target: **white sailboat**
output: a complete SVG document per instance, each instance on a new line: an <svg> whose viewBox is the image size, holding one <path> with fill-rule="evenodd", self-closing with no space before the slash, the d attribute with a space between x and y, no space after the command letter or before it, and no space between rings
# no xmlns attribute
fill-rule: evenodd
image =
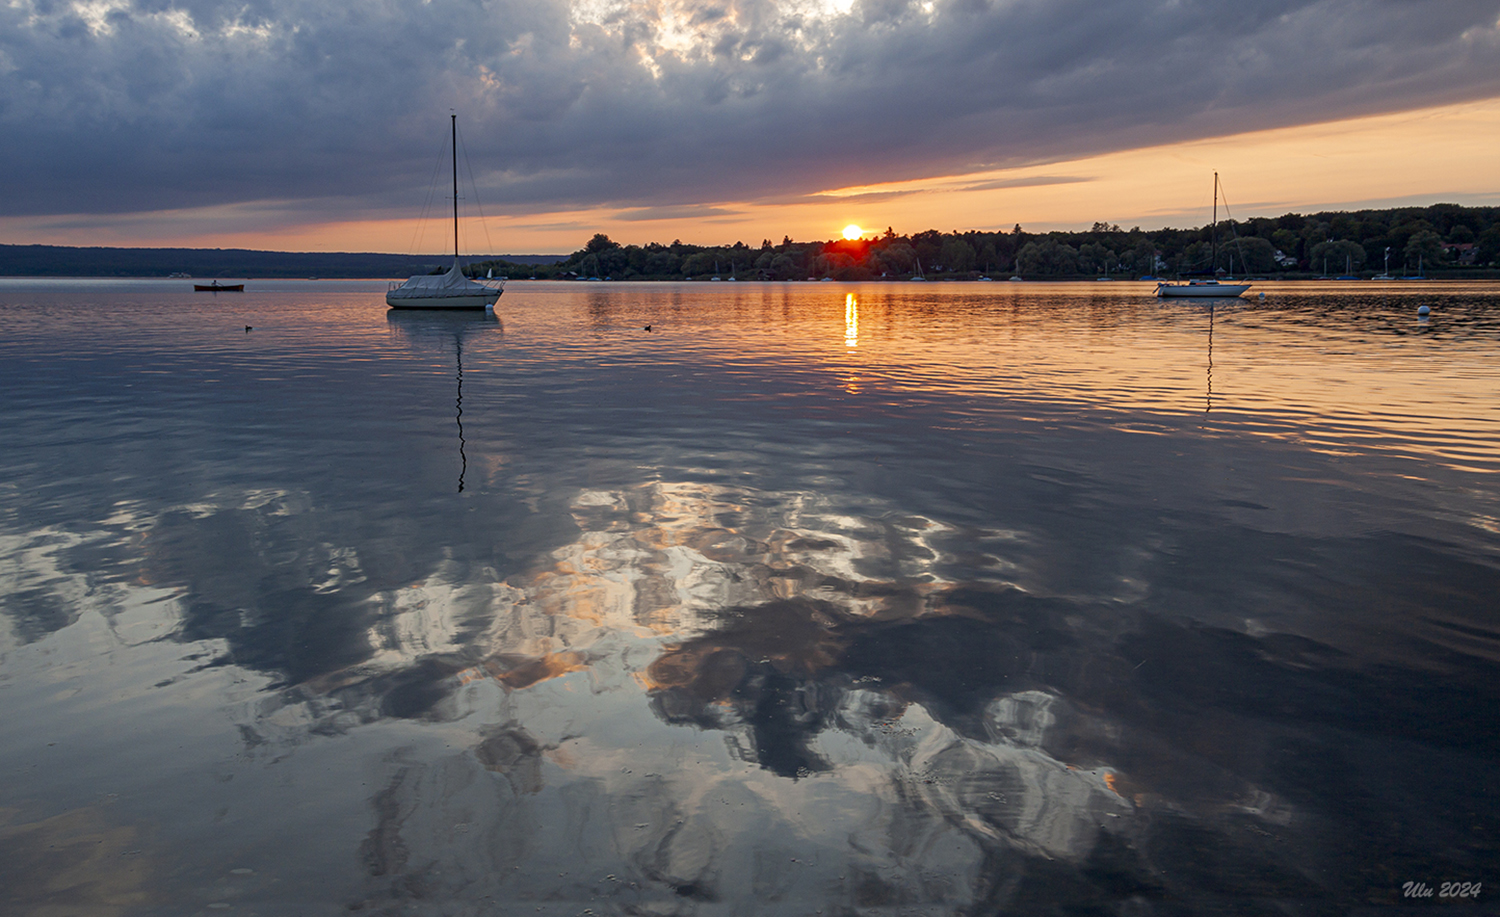
<svg viewBox="0 0 1500 917"><path fill-rule="evenodd" d="M458 190L456 158L456 113L451 122L453 146L453 202L454 258L453 266L445 274L413 276L399 285L392 283L386 295L387 306L394 309L475 309L482 310L495 304L503 292L503 281L486 283L472 281L464 275L459 260Z"/></svg>
<svg viewBox="0 0 1500 917"><path fill-rule="evenodd" d="M1156 292L1157 297L1238 297L1251 288L1249 284L1222 283L1216 279L1192 280L1177 283L1159 282ZM1217 270L1217 201L1219 186L1218 173L1214 172L1214 183L1213 221L1211 231L1211 268Z"/></svg>

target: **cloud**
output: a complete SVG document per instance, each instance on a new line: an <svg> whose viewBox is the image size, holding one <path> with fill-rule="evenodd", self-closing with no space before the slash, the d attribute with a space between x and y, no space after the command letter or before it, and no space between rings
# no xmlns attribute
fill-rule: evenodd
<svg viewBox="0 0 1500 917"><path fill-rule="evenodd" d="M795 204L825 204L831 201L847 204L871 204L892 202L918 195L944 194L1037 187L1092 182L1093 177L1036 175L986 180L975 180L971 178L938 177L901 182L833 189L803 195L783 196L758 202L786 205Z"/></svg>
<svg viewBox="0 0 1500 917"><path fill-rule="evenodd" d="M691 201L766 201L822 191L1028 164L1168 142L1500 95L1500 5L1492 0L1275 0L1251 5L1223 0L672 0L381 0L352 4L304 0L12 0L0 8L0 216L164 211L272 200L330 219L408 215L427 192L453 108L487 209L515 212L616 206L643 215Z"/></svg>
<svg viewBox="0 0 1500 917"><path fill-rule="evenodd" d="M615 219L632 222L645 221L689 219L701 219L711 217L738 217L743 215L736 211L722 208L693 205L664 205L627 210L616 214Z"/></svg>
<svg viewBox="0 0 1500 917"><path fill-rule="evenodd" d="M967 191L998 190L1002 189L1045 186L1062 184L1085 183L1093 180L1087 177L1067 176L1034 176L1009 179L1001 179L965 184L960 190Z"/></svg>
<svg viewBox="0 0 1500 917"><path fill-rule="evenodd" d="M558 231L577 232L584 232L591 228L593 224L583 221L562 221L558 222L526 223L519 224L520 229L542 232L554 232Z"/></svg>

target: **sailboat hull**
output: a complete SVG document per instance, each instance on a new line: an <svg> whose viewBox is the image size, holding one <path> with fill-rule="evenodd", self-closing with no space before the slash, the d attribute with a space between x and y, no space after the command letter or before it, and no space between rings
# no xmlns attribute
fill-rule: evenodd
<svg viewBox="0 0 1500 917"><path fill-rule="evenodd" d="M1250 284L1225 284L1212 281L1208 282L1193 282L1181 284L1158 284L1156 295L1163 298L1190 297L1194 298L1227 297L1238 297L1250 289Z"/></svg>
<svg viewBox="0 0 1500 917"><path fill-rule="evenodd" d="M502 294L498 291L491 291L484 293L441 296L416 296L404 294L398 290L392 290L385 295L388 307L395 309L450 310L483 310L494 305Z"/></svg>

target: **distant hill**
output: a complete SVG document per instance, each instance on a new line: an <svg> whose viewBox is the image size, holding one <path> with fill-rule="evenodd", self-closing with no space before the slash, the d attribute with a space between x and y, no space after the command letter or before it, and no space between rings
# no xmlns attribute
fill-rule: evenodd
<svg viewBox="0 0 1500 917"><path fill-rule="evenodd" d="M282 252L236 249L178 249L79 247L42 245L0 245L0 276L165 277L177 272L199 277L241 277L398 278L451 266L451 257L337 252ZM463 262L498 261L529 265L549 265L565 259L566 255L466 255Z"/></svg>

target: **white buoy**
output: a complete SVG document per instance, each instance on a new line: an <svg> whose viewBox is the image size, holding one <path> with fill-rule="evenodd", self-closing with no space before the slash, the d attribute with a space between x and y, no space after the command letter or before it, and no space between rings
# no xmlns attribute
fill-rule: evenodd
<svg viewBox="0 0 1500 917"><path fill-rule="evenodd" d="M1426 305L1421 305L1417 311L1419 316L1427 316L1430 312L1430 308Z"/></svg>

